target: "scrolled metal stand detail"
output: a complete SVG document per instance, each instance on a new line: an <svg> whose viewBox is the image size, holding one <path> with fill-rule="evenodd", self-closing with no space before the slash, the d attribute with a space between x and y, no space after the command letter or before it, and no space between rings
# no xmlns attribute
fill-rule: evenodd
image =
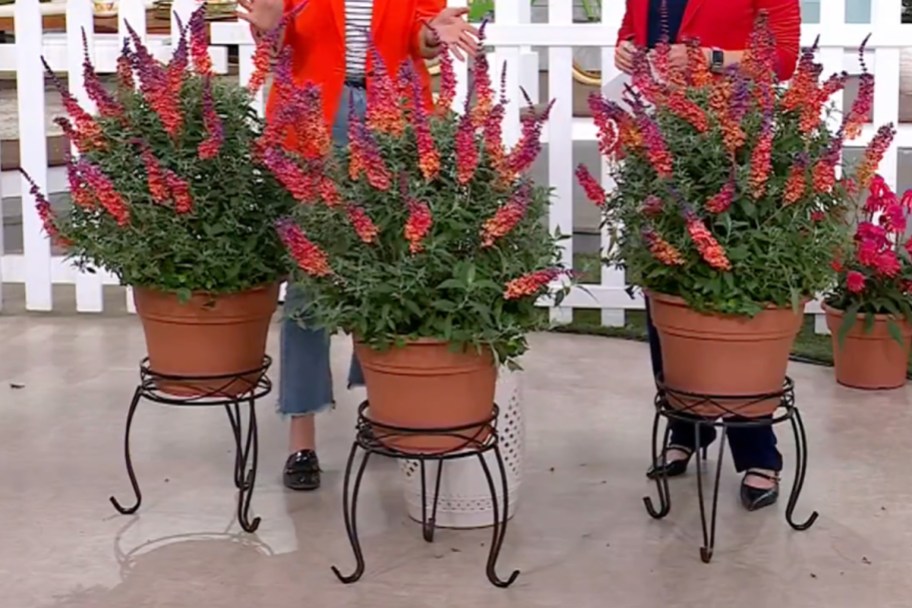
<svg viewBox="0 0 912 608"><path fill-rule="evenodd" d="M700 445L700 436L702 427L714 427L719 429L718 457L715 470L711 510L708 522L703 485L702 463L697 463L697 481L703 540L700 555L704 563L710 563L714 552L719 486L728 429L733 428L772 426L788 421L792 429L796 447L796 459L795 474L785 513L786 522L796 531L808 530L818 518L816 510L803 522L796 522L794 512L804 484L807 470L808 453L806 431L799 411L795 402L794 383L790 378L786 378L782 390L773 393L743 396L724 396L697 394L677 390L666 386L659 380L655 403L656 410L652 432L652 462L661 462L663 472L665 463L664 447L668 445L670 428L667 424L661 446L658 441L661 419L678 420L695 425L696 445ZM658 509L649 495L643 498L645 506L651 518L662 519L670 513L671 505L668 478L665 474L655 477L658 499ZM739 417L738 410L772 399L777 399L780 407L771 418L755 419ZM703 406L713 406L726 412L720 419L695 418L692 412ZM683 409L675 409L669 402L669 396L689 405ZM740 404L736 407L731 405L735 400Z"/></svg>
<svg viewBox="0 0 912 608"><path fill-rule="evenodd" d="M258 460L258 432L255 406L256 401L268 395L272 389L272 383L266 374L272 362L270 356L265 356L259 368L236 374L212 376L179 376L157 373L150 368L148 357L140 362L140 383L136 388L128 411L124 437L124 458L135 501L132 506L124 506L112 495L109 500L119 513L127 515L136 513L142 502L142 495L133 464L130 446L131 429L138 405L143 399L162 405L178 407L224 407L230 423L235 446L234 469L234 484L238 491L237 519L242 529L249 533L256 532L261 520L257 517L250 519L250 507L256 479ZM178 384L196 394L185 396L175 395L158 388L169 383ZM248 414L245 426L242 405L247 405ZM241 391L236 390L240 383Z"/></svg>
<svg viewBox="0 0 912 608"><path fill-rule="evenodd" d="M492 498L493 512L493 524L492 539L486 565L486 576L495 587L508 588L521 573L515 569L505 580L499 577L496 570L498 558L504 542L509 516L509 499L506 469L499 447L496 425L498 409L495 404L491 417L486 420L459 427L431 429L413 429L391 426L371 420L368 415L369 404L366 400L359 407L356 434L345 469L343 485L343 512L345 527L356 562L353 574L345 575L334 565L331 569L341 582L349 584L359 581L365 570L365 562L357 530L357 507L362 480L370 457L374 454L390 458L418 461L420 466L422 502L422 534L425 542L434 542L438 499L445 462L456 459L476 457L480 463ZM456 438L464 442L464 447L456 451L423 454L402 451L390 446L398 439L417 436ZM436 461L438 465L435 477L433 500L428 514L426 467L427 461ZM486 453L492 453L497 463L502 495L502 509L499 503L495 481L491 468L485 458ZM352 486L352 475L359 450L364 454L357 468Z"/></svg>

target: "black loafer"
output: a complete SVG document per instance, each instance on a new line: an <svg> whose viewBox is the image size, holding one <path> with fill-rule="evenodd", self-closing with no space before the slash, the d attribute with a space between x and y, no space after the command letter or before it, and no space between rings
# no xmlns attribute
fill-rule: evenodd
<svg viewBox="0 0 912 608"><path fill-rule="evenodd" d="M321 471L316 452L312 450L301 450L290 455L286 462L283 474L284 485L288 488L295 491L310 491L318 489L321 483Z"/></svg>
<svg viewBox="0 0 912 608"><path fill-rule="evenodd" d="M758 471L750 470L745 473L741 484L740 493L741 502L746 510L751 511L755 511L772 505L777 502L779 495L779 477ZM758 477L775 482L774 486L770 488L758 488L747 485L746 481L751 476Z"/></svg>
<svg viewBox="0 0 912 608"><path fill-rule="evenodd" d="M677 450L685 453L686 457L672 461L668 461L663 465L661 459L652 465L647 471L646 476L650 479L655 479L664 476L669 478L680 476L686 473L691 459L694 453L692 449L682 446L673 445L667 447L664 452L665 455L670 450Z"/></svg>

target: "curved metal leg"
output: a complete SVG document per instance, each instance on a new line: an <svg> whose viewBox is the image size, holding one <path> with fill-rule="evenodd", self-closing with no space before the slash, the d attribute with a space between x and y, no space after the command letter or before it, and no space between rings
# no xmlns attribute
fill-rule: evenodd
<svg viewBox="0 0 912 608"><path fill-rule="evenodd" d="M245 482L245 476L247 461L251 450L252 436L249 432L246 440L246 444L242 444L242 421L240 409L240 403L236 403L224 406L230 422L235 442L235 459L234 482L237 489L240 490Z"/></svg>
<svg viewBox="0 0 912 608"><path fill-rule="evenodd" d="M133 419L138 405L142 397L143 390L141 386L138 386L135 391L128 411L125 430L124 441L124 449L125 461L128 474L135 497L135 505L128 507L123 507L114 496L109 497L110 502L119 513L127 515L135 513L140 507L142 500L142 494L135 473L132 461L130 446L130 436Z"/></svg>
<svg viewBox="0 0 912 608"><path fill-rule="evenodd" d="M255 402L251 399L248 403L249 407L249 416L246 441L246 446L241 453L239 441L237 442L235 481L238 488L238 509L237 513L238 521L244 531L252 533L258 529L261 521L261 517L256 517L251 521L249 517L251 502L255 484L258 462L258 430L255 406ZM235 403L234 407L237 418L237 426L232 419L232 426L238 429L234 436L241 438L242 420L239 405ZM249 457L250 463L249 468L247 467Z"/></svg>
<svg viewBox="0 0 912 608"><path fill-rule="evenodd" d="M701 560L705 563L709 563L712 558L714 549L718 498L722 465L724 457L727 432L727 427L723 424L720 431L719 452L716 467L709 526L707 522L702 479L702 467L697 465L697 476L698 492L703 538L703 545L700 550ZM696 445L701 445L700 431L702 423L695 423Z"/></svg>
<svg viewBox="0 0 912 608"><path fill-rule="evenodd" d="M491 495L493 511L493 529L491 545L486 567L486 575L490 582L497 587L506 588L513 584L520 574L519 570L514 570L505 581L500 579L496 572L496 565L505 537L509 515L509 499L507 477L505 467L499 446L495 445L492 450L498 465L498 471L501 477L501 486L503 503L502 516L499 507L497 493L491 471L486 461L484 452L477 455L483 469Z"/></svg>
<svg viewBox="0 0 912 608"><path fill-rule="evenodd" d="M422 517L422 527L423 537L426 542L433 542L436 528L436 517L443 469L445 460L441 459L437 459L437 469L431 514L429 519L427 515L426 465L424 459L419 460L420 465L421 485Z"/></svg>
<svg viewBox="0 0 912 608"><path fill-rule="evenodd" d="M351 471L360 445L356 441L352 447L345 470L343 486L343 513L346 530L356 561L356 569L350 576L343 575L336 566L332 566L332 571L342 583L349 584L356 582L361 578L365 570L365 564L357 532L357 502L363 475L372 452L365 450L365 451L355 479L354 488L350 490Z"/></svg>
<svg viewBox="0 0 912 608"><path fill-rule="evenodd" d="M798 410L794 408L790 419L796 446L796 468L794 481L786 509L786 521L795 531L803 531L809 529L816 521L819 515L815 510L803 524L795 522L793 516L796 505L803 487L806 474L808 453L806 433L801 416Z"/></svg>
<svg viewBox="0 0 912 608"><path fill-rule="evenodd" d="M656 511L651 497L647 496L643 497L643 501L646 509L650 516L656 519L661 519L668 515L671 509L670 496L667 476L665 473L666 459L665 446L668 445L670 433L670 426L666 425L662 445L662 451L658 450L658 439L659 427L662 415L657 412L654 419L652 434L652 459L650 462L654 464L661 458L662 473L655 478L660 508Z"/></svg>

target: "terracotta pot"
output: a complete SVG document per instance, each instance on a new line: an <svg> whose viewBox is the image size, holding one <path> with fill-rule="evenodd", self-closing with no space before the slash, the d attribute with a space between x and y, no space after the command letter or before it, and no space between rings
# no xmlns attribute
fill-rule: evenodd
<svg viewBox="0 0 912 608"><path fill-rule="evenodd" d="M875 315L874 325L869 332L865 331L864 315L860 315L846 335L842 344L839 344L838 334L844 318L843 311L824 305L827 324L832 336L836 381L848 387L872 390L900 388L905 385L907 376L908 353L912 344L912 326L905 320L897 322L903 338L902 346L890 336L888 328L889 315Z"/></svg>
<svg viewBox="0 0 912 608"><path fill-rule="evenodd" d="M479 353L474 349L452 352L448 343L424 338L401 347L379 352L355 340L355 351L363 369L370 407L369 414L372 420L380 424L409 429L436 429L468 426L456 436L447 436L416 433L382 437L390 431L376 427L377 438L390 447L408 453L434 454L455 451L486 440L489 434L483 424L492 416L496 379L496 369L492 353L486 350Z"/></svg>
<svg viewBox="0 0 912 608"><path fill-rule="evenodd" d="M176 295L146 288L134 287L134 301L145 333L150 369L158 374L182 377L228 376L258 369L262 365L269 326L278 301L278 284L271 284L240 293L224 295L194 294L188 302L181 304ZM260 374L253 373L236 381L164 380L158 382L159 390L173 395L192 396L216 392L228 396L235 396L249 390Z"/></svg>
<svg viewBox="0 0 912 608"><path fill-rule="evenodd" d="M682 398L669 398L671 406L701 416L712 418L737 416L751 418L773 414L780 404L778 399L757 400L736 398L743 396L773 393L782 389L791 348L802 325L804 302L798 312L791 309L768 307L753 318L699 313L687 307L683 299L659 293L648 293L651 315L660 336L666 386L683 392L733 397L722 402L723 407Z"/></svg>

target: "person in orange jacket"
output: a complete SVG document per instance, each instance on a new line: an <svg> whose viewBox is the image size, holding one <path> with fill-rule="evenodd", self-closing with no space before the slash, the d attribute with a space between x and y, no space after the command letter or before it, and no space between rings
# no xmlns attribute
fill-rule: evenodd
<svg viewBox="0 0 912 608"><path fill-rule="evenodd" d="M336 145L347 145L349 99L358 115L365 112L365 87L370 75L367 47L372 43L388 66L398 66L410 58L421 81L426 102L431 103L430 78L424 61L436 56L445 44L458 59L475 54L479 49L478 30L465 21L468 8L445 8L445 0L239 0L239 18L249 23L256 37L279 26L283 16L302 2L307 3L284 28L283 43L292 49L292 75L298 84L310 82L320 86L325 116ZM323 330L303 326L287 317L281 328L279 411L290 417L289 455L284 468L283 482L291 490L314 490L320 486L320 469L315 447L315 414L331 406L334 401L329 352L329 338ZM298 308L304 295L291 286L285 300L286 312ZM349 387L363 384L362 370L353 356L348 379ZM267 121L273 116L281 100L271 94L267 104Z"/></svg>

